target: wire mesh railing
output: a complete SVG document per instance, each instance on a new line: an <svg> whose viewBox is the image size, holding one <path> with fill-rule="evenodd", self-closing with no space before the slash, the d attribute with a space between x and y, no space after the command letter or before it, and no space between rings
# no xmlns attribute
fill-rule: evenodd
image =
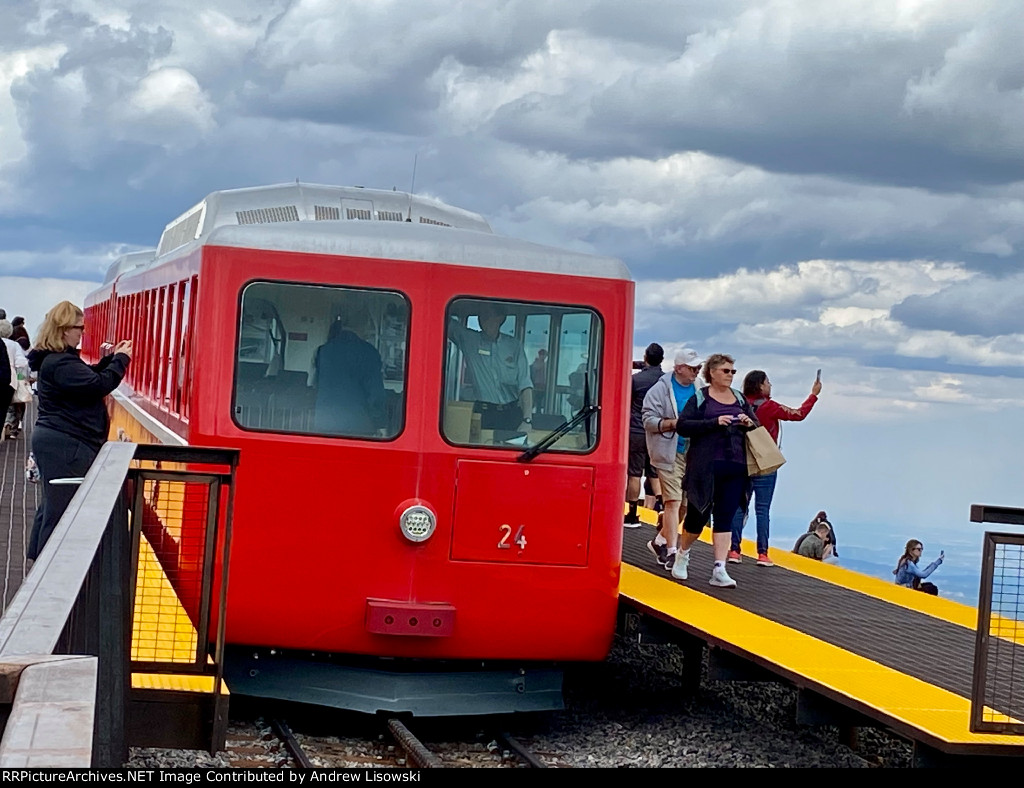
<svg viewBox="0 0 1024 788"><path fill-rule="evenodd" d="M228 711L221 695L226 593L237 450L109 442L103 447L36 562L0 620L0 662L21 668L53 664L53 655L91 655L95 661L81 664L93 672L96 690L90 730L92 750L88 766L117 767L124 764L129 744L127 727L132 672L209 675L213 695L211 731L224 731ZM24 724L29 733L2 740L30 740L52 745L68 720L13 715L7 724Z"/></svg>
<svg viewBox="0 0 1024 788"><path fill-rule="evenodd" d="M985 532L984 539L973 672L970 728L972 732L1024 735L1024 534ZM1024 510L999 507L971 506L971 521L1024 525Z"/></svg>

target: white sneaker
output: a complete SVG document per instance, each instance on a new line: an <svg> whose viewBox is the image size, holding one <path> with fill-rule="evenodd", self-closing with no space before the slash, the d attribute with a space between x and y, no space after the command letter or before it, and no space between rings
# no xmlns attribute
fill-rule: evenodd
<svg viewBox="0 0 1024 788"><path fill-rule="evenodd" d="M736 583L728 574L724 566L722 567L714 566L710 581L710 585L725 588L732 588L736 587Z"/></svg>
<svg viewBox="0 0 1024 788"><path fill-rule="evenodd" d="M675 560L671 570L672 577L679 580L688 580L688 566L690 558L689 551L677 551Z"/></svg>

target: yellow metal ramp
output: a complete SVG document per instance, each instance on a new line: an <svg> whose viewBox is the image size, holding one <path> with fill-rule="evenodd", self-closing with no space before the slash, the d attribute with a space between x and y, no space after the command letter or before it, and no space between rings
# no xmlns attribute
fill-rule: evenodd
<svg viewBox="0 0 1024 788"><path fill-rule="evenodd" d="M757 567L754 544L743 543L744 563L728 565L730 574L738 582L735 589L714 588L708 584L713 563L709 529L692 550L688 581L678 581L657 564L646 543L656 534L653 528L625 529L620 595L625 606L735 656L936 751L949 755L999 755L1024 757L1024 736L973 733L969 730L973 659L978 612L973 608L789 553L771 552L775 567ZM1024 640L1024 623L1005 619L995 625L991 633L1011 649L1020 649ZM1024 707L989 710L996 719L1024 720ZM654 513L643 511L642 519L653 524Z"/></svg>

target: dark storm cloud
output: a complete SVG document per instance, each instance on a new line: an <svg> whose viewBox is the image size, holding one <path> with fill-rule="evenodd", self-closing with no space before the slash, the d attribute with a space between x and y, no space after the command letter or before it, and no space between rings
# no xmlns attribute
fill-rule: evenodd
<svg viewBox="0 0 1024 788"><path fill-rule="evenodd" d="M1024 332L1024 273L999 278L979 275L971 280L953 285L932 295L917 295L911 296L892 308L891 316L910 328L952 331L959 334L992 337L1007 334L1020 334Z"/></svg>
<svg viewBox="0 0 1024 788"><path fill-rule="evenodd" d="M5 0L2 11L3 17L3 25L0 25L0 50L25 46L26 43L31 43L33 37L27 33L28 26L37 18L37 0Z"/></svg>
<svg viewBox="0 0 1024 788"><path fill-rule="evenodd" d="M774 171L832 173L848 178L948 189L974 183L1007 183L1024 178L1024 137L1019 120L1023 103L1024 55L1018 43L1024 36L1024 17L1014 2L986 3L987 14L935 19L928 24L884 30L885 16L833 24L780 11L776 26L769 20L751 21L752 14L736 17L724 26L688 36L660 61L638 61L608 87L593 86L571 95L538 92L513 99L493 114L494 133L510 141L587 156L699 150L748 162Z"/></svg>
<svg viewBox="0 0 1024 788"><path fill-rule="evenodd" d="M515 1L498 7L487 4L425 2L403 6L339 6L336 13L324 16L321 8L295 3L275 19L248 59L251 70L238 96L249 113L417 134L433 131L432 111L439 103L443 88L433 77L446 61L454 61L471 68L499 74L509 74L521 60L540 47L552 28L566 24L577 16L570 8Z"/></svg>
<svg viewBox="0 0 1024 788"><path fill-rule="evenodd" d="M728 273L740 267L768 269L802 259L958 259L989 272L1005 273L1024 263L1024 182L998 189L975 184L1024 176L1001 123L1005 99L1020 88L1012 75L1019 48L996 45L1013 37L1007 2L982 3L983 13L924 14L916 27L887 29L888 18L837 6L848 18L834 24L821 22L817 5L772 6L757 2L670 2L550 4L521 1L494 9L472 3L383 4L345 8L316 3L213 3L200 11L178 0L155 4L123 0L121 27L65 10L34 24L32 42L59 42L66 50L56 69L39 68L15 80L11 89L28 155L0 171L16 198L0 214L0 238L8 244L154 244L165 223L213 190L296 179L408 189L416 160L418 190L484 214L498 231L535 241L620 257L640 280ZM143 91L148 79L170 67L191 92L152 108L161 91ZM942 107L967 96L977 113L970 145ZM702 149L731 158L675 161L681 151ZM962 191L936 191L969 182ZM30 16L21 3L19 25ZM911 182L930 188L893 188Z"/></svg>

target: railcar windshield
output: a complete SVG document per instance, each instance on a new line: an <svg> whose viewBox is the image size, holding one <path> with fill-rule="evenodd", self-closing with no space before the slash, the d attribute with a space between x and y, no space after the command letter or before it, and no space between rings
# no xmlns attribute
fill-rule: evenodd
<svg viewBox="0 0 1024 788"><path fill-rule="evenodd" d="M441 420L443 436L453 444L497 446L520 449L534 445L589 405L598 403L603 326L596 311L583 307L459 297L450 303L446 313L447 341L444 375L444 399ZM597 445L598 415L588 417L552 445L551 451L585 452Z"/></svg>
<svg viewBox="0 0 1024 788"><path fill-rule="evenodd" d="M409 301L399 292L338 287L255 281L244 288L241 302L233 409L234 419L242 428L374 439L392 439L403 427L406 380L406 352L409 328Z"/></svg>

